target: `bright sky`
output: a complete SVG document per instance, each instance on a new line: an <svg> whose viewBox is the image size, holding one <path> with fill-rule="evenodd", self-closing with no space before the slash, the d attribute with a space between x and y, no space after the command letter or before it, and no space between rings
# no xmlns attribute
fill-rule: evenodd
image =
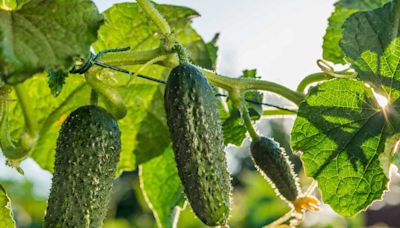
<svg viewBox="0 0 400 228"><path fill-rule="evenodd" d="M240 75L243 69L257 68L259 73L264 79L280 83L294 89L301 78L311 73L318 71L315 62L322 54L322 39L327 24L327 20L333 9L334 0L253 0L249 1L239 0L203 0L199 1L191 0L156 0L156 2L183 5L196 9L203 17L195 19L193 25L197 30L207 41L211 39L215 33L220 32L220 48L219 73L234 76ZM40 195L47 195L51 185L51 175L47 172L40 169L37 164L30 159L23 162L22 166L26 174L24 178L14 170L4 166L4 158L0 157L0 178L6 178L10 177L20 179L26 178L34 181L37 190ZM127 1L113 0L94 0L102 12L114 3Z"/></svg>

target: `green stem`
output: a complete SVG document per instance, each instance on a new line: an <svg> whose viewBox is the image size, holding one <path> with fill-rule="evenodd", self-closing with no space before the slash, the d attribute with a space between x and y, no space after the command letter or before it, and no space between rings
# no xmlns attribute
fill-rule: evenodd
<svg viewBox="0 0 400 228"><path fill-rule="evenodd" d="M142 51L137 51L133 50L122 52L112 52L105 54L98 59L98 61L99 61L106 64L116 66L121 66L132 65L143 64L147 62L152 59L156 58L161 55L165 54L165 53L161 48L157 48L155 49L148 50Z"/></svg>
<svg viewBox="0 0 400 228"><path fill-rule="evenodd" d="M205 69L200 69L207 78L211 83L226 90L238 89L242 91L255 90L269 91L270 92L275 93L287 99L297 105L299 105L304 99L304 95L279 84L263 80L258 80L247 78L233 78L219 75L212 71Z"/></svg>
<svg viewBox="0 0 400 228"><path fill-rule="evenodd" d="M296 90L297 90L297 92L305 94L307 92L305 92L308 86L314 83L331 79L334 77L330 76L323 72L318 72L320 73L315 73L308 76L303 79L299 84Z"/></svg>
<svg viewBox="0 0 400 228"><path fill-rule="evenodd" d="M256 141L260 139L260 137L257 133L253 126L248 110L245 104L244 98L244 94L242 91L238 90L230 90L229 92L229 96L233 103L236 108L240 110L242 118L249 134L253 141Z"/></svg>
<svg viewBox="0 0 400 228"><path fill-rule="evenodd" d="M138 0L136 1L144 11L157 26L162 34L167 35L168 35L171 33L171 29L168 23L165 19L154 6L150 1L146 0Z"/></svg>
<svg viewBox="0 0 400 228"><path fill-rule="evenodd" d="M183 47L183 45L179 43L176 43L174 47L174 49L178 55L179 61L181 63L189 63L189 58L187 53L185 47Z"/></svg>
<svg viewBox="0 0 400 228"><path fill-rule="evenodd" d="M89 85L99 94L105 98L105 101L109 111L115 118L119 120L126 116L127 112L127 108L122 98L121 97L115 89L104 83L97 77L100 72L98 69L94 68L90 69L85 75L86 80Z"/></svg>
<svg viewBox="0 0 400 228"><path fill-rule="evenodd" d="M251 121L251 119L247 108L244 104L243 107L241 111L242 115L242 117L246 126L247 130L249 133L253 141L256 141L260 139L260 137L255 130Z"/></svg>
<svg viewBox="0 0 400 228"><path fill-rule="evenodd" d="M268 109L263 111L263 115L264 117L267 116L287 116L294 115L298 114L296 112L292 112L284 110L276 109Z"/></svg>
<svg viewBox="0 0 400 228"><path fill-rule="evenodd" d="M93 105L98 105L98 94L93 88L91 91L90 100L90 104Z"/></svg>
<svg viewBox="0 0 400 228"><path fill-rule="evenodd" d="M30 98L26 95L26 91L29 91L24 88L23 84L19 84L15 85L14 88L16 95L18 99L18 102L20 106L25 120L25 124L28 131L30 135L34 136L37 132L37 123L34 118L34 112L32 108L29 104Z"/></svg>
<svg viewBox="0 0 400 228"><path fill-rule="evenodd" d="M290 211L285 214L281 217L269 224L263 227L264 228L272 228L277 227L282 224L286 222L293 217L294 209L291 209Z"/></svg>

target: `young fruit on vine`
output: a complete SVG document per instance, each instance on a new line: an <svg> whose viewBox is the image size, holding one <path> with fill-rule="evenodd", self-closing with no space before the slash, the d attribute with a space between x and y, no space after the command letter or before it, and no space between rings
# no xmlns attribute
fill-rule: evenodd
<svg viewBox="0 0 400 228"><path fill-rule="evenodd" d="M107 209L120 151L120 132L116 120L104 109L93 105L78 108L70 114L63 124L60 131L57 144L53 181L48 203L47 213L45 217L44 226L49 228L56 227L101 227L103 221L106 215Z"/></svg>
<svg viewBox="0 0 400 228"><path fill-rule="evenodd" d="M316 206L320 202L315 198L311 196L305 196L301 195L300 187L292 165L287 156L285 151L280 147L279 143L268 137L261 137L257 140L254 140L251 144L251 155L258 171L266 178L275 189L278 195L291 204L296 213L303 214L305 210L317 211L320 209Z"/></svg>
<svg viewBox="0 0 400 228"><path fill-rule="evenodd" d="M265 178L269 180L270 182L275 188L279 195L289 202L293 202L297 199L300 194L300 189L298 181L296 175L293 170L293 167L288 158L284 150L280 146L277 142L270 138L266 137L260 137L259 140L253 141L251 144L251 154L254 162L259 172L263 174Z"/></svg>
<svg viewBox="0 0 400 228"><path fill-rule="evenodd" d="M165 93L165 105L167 117L167 121L171 137L179 175L188 199L195 214L207 225L211 226L226 225L230 212L230 197L231 191L230 178L227 168L227 164L224 149L223 137L217 105L213 90L205 77L195 66L188 64L181 64L172 70L167 83Z"/></svg>

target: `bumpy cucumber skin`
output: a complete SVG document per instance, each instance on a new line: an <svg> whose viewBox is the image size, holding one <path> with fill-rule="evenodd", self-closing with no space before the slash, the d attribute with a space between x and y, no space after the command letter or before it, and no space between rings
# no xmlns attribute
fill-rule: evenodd
<svg viewBox="0 0 400 228"><path fill-rule="evenodd" d="M79 108L70 114L63 124L58 137L55 161L55 170L44 223L44 227L48 228L61 227L85 227L96 228L101 227L107 212L110 195L120 151L120 132L117 123L114 119L107 111L100 107L91 105Z"/></svg>
<svg viewBox="0 0 400 228"><path fill-rule="evenodd" d="M231 191L230 178L227 168L226 156L224 150L223 135L220 123L219 114L216 101L213 90L205 77L195 66L188 64L181 64L173 69L169 77L165 91L165 103L168 125L173 144L174 153L179 175L188 199L195 214L207 225L212 226L225 225L229 217L230 211L230 197Z"/></svg>
<svg viewBox="0 0 400 228"><path fill-rule="evenodd" d="M281 148L277 142L270 138L265 137L261 137L260 139L251 143L251 154L254 162L258 171L264 175L276 189L280 194L283 198L293 203L297 198L299 196L300 190L296 175L293 170L293 167L288 158L283 148Z"/></svg>

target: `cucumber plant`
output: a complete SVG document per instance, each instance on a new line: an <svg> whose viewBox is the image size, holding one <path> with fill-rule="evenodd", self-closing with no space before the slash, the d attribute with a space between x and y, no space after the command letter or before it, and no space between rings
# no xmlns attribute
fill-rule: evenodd
<svg viewBox="0 0 400 228"><path fill-rule="evenodd" d="M0 146L7 163L23 173L19 165L25 158L31 157L44 169L54 173L53 184L44 221L46 227L100 227L105 216L113 179L124 171L139 169L142 191L159 227L174 227L186 199L199 219L206 225L228 227L232 203L230 179L227 168L225 147L229 144L241 145L244 138L249 135L251 142L250 152L256 167L276 189L276 193L292 208L288 213L269 225L278 226L283 224L296 225L304 221L305 211L317 211L320 200L329 205L339 214L350 217L368 208L374 201L382 198L390 179L390 166L399 164L397 153L400 99L399 42L400 2L396 0L369 1L365 0L339 0L329 21L323 44L323 60L316 61L322 71L305 76L295 91L276 83L252 77L231 77L218 74L216 68L217 52L216 39L207 44L191 26L191 18L199 15L195 10L184 7L158 4L145 0L115 5L101 15L91 0L24 1L6 0L0 3ZM291 147L300 153L306 175L315 181L304 191L304 183L298 179L284 151L269 137L260 135L254 124L262 117L277 116L297 116L291 134ZM290 109L263 102L262 91L278 94L298 108ZM335 71L331 64L348 64L347 70ZM318 199L312 194L317 185L322 197ZM161 162L162 171L153 169ZM387 100L385 104L379 101L379 95ZM28 40L26 30L32 34ZM90 53L91 47L97 54Z"/></svg>

